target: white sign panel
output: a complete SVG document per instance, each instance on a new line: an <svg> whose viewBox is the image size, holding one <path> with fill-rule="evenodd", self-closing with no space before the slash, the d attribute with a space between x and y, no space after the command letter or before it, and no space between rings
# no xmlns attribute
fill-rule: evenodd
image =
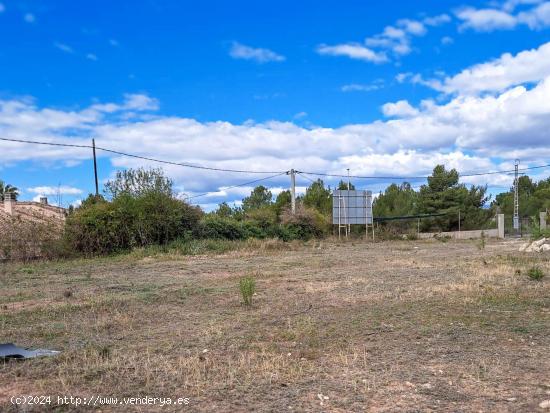
<svg viewBox="0 0 550 413"><path fill-rule="evenodd" d="M333 190L333 224L340 225L352 224L371 225L373 221L372 204L372 191L348 190Z"/></svg>

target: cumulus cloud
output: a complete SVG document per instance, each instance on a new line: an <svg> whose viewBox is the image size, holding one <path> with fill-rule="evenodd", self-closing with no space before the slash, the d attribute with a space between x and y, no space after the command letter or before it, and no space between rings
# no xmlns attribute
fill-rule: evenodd
<svg viewBox="0 0 550 413"><path fill-rule="evenodd" d="M541 29L550 26L550 2L546 2L531 10L519 13L518 16L518 21L525 24L532 29Z"/></svg>
<svg viewBox="0 0 550 413"><path fill-rule="evenodd" d="M120 151L178 162L215 166L221 168L255 170L274 172L294 169L342 174L348 166L357 174L374 175L427 175L436 163L443 162L462 171L483 171L501 168L491 159L521 156L523 164L539 161L550 153L547 143L547 131L550 127L550 76L529 90L520 86L496 96L459 96L444 104L425 102L416 110L407 101L385 105L386 114L400 118L361 124L351 124L336 128L304 128L290 122L277 122L234 124L227 122L200 122L194 119L159 116L137 122L114 120L91 107L79 112L68 112L39 108L28 102L0 101L0 132L2 136L31 139L38 135L57 142L90 143L80 136L95 136L98 145ZM164 165L165 170L186 193L219 192L225 187L255 179L259 176L214 172ZM0 142L3 157L14 161L88 159L90 154L88 149L44 147L39 151L30 151L28 145ZM151 162L100 152L98 156L109 156L114 167L160 166ZM282 176L268 183L277 186L287 185L288 177ZM487 182L498 183L498 177L489 176ZM521 154L516 143L522 141ZM75 135L75 129L83 132Z"/></svg>
<svg viewBox="0 0 550 413"><path fill-rule="evenodd" d="M245 45L238 42L233 42L229 52L230 56L235 59L240 59L256 61L257 63L278 62L284 61L287 58L271 50L264 48L256 48Z"/></svg>
<svg viewBox="0 0 550 413"><path fill-rule="evenodd" d="M477 31L483 31L488 32L500 29L513 29L517 25L517 21L515 17L505 11L487 8L485 9L476 9L471 7L467 7L457 11L455 15L463 22L460 26L461 29L473 29Z"/></svg>
<svg viewBox="0 0 550 413"><path fill-rule="evenodd" d="M376 63L386 62L388 60L385 53L377 52L369 48L357 43L349 43L347 44L342 44L330 46L328 45L321 45L317 48L317 52L322 55L339 56L343 56L358 60L368 61Z"/></svg>
<svg viewBox="0 0 550 413"><path fill-rule="evenodd" d="M57 187L49 186L41 186L28 188L27 191L31 193L37 194L40 196L63 195L80 195L84 192L81 189L69 186L62 185Z"/></svg>
<svg viewBox="0 0 550 413"><path fill-rule="evenodd" d="M508 30L513 29L520 25L525 25L534 30L550 27L550 1L544 2L540 0L511 0L504 3L499 7L477 9L473 7L467 7L461 8L455 11L456 17L463 22L459 27L461 30L470 29L482 32L491 32L497 30ZM533 7L520 10L515 10L520 6L528 5Z"/></svg>
<svg viewBox="0 0 550 413"><path fill-rule="evenodd" d="M445 102L425 101L413 105L407 101L388 102L382 108L383 114L392 118L331 128L325 127L302 127L294 123L273 121L262 123L249 122L238 124L223 121L209 122L174 116L152 115L148 112L158 108L158 101L144 94L127 94L120 103L96 103L80 110L64 110L39 106L30 99L0 100L0 136L17 139L40 139L64 143L89 144L89 137L95 137L98 146L142 156L221 168L274 172L292 169L342 174L348 167L357 175L393 175L416 176L429 174L436 163L444 163L461 171L485 171L495 169L509 169L508 161L520 157L524 166L545 163L550 156L547 133L550 127L550 73L542 72L531 74L521 71L543 66L538 61L548 62L546 44L539 48L504 57L463 71L467 75L444 78L441 82L450 92L459 91ZM264 176L255 174L235 174L186 168L173 165L162 165L181 191L191 195L208 192L210 202L236 197L238 192L227 187ZM14 163L21 161L46 162L77 162L90 158L90 150L82 148L41 147L39 152L29 145L0 141L0 150L4 159ZM155 163L99 151L98 156L109 158L113 167L119 168L160 165ZM500 185L512 178L504 174L473 178L467 182ZM469 86L476 93L463 93L465 86L475 84L475 79L487 84L492 93L477 93L479 88ZM275 187L286 187L289 178L284 175L265 183ZM413 74L403 74L403 80L414 78ZM516 82L532 82L528 88Z"/></svg>
<svg viewBox="0 0 550 413"><path fill-rule="evenodd" d="M538 82L550 75L550 41L534 49L526 50L513 55L506 53L499 58L482 64L478 64L464 70L452 77L447 77L441 82L432 80L425 85L447 93L468 94L475 94L483 92L499 92L520 84Z"/></svg>
<svg viewBox="0 0 550 413"><path fill-rule="evenodd" d="M398 20L392 25L386 26L381 33L366 38L363 43L354 42L350 42L334 45L330 45L322 44L317 47L317 52L322 55L345 56L349 58L377 63L382 63L390 61L390 55L396 57L409 54L413 50L411 45L413 37L424 36L427 32L427 27L435 27L449 22L452 19L446 14L428 17L421 20L407 19L402 19Z"/></svg>
<svg viewBox="0 0 550 413"><path fill-rule="evenodd" d="M510 12L513 11L519 6L526 5L534 5L542 3L545 0L506 0L502 5L502 9Z"/></svg>
<svg viewBox="0 0 550 413"><path fill-rule="evenodd" d="M394 103L387 103L382 106L382 110L383 114L387 117L409 117L413 116L418 115L418 110L411 106L409 102L405 100L401 100Z"/></svg>

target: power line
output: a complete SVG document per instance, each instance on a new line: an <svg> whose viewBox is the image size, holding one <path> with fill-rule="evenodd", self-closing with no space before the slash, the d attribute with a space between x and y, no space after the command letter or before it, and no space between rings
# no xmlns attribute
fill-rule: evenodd
<svg viewBox="0 0 550 413"><path fill-rule="evenodd" d="M353 175L349 175L350 178L359 179L376 179L399 180L427 179L432 176L369 176ZM459 173L459 177L469 177L489 175L502 174L515 174L515 169L510 170L505 170L484 172L474 173L466 173L468 174ZM302 171L296 171L300 174L306 174L318 176L332 177L343 178L348 178L348 175L340 174L336 174L316 172ZM517 169L520 171L525 171L529 170L549 168L550 164L521 168Z"/></svg>
<svg viewBox="0 0 550 413"><path fill-rule="evenodd" d="M247 170L231 169L211 167L199 165L162 160L154 158L137 155L96 146L95 149L110 153L133 158L177 166L197 169L214 171L235 173L258 174L268 174L285 173L287 172L275 171L259 171ZM51 146L94 149L92 145L86 145L70 144L47 142L14 139L4 138L0 138L0 140L4 141Z"/></svg>
<svg viewBox="0 0 550 413"><path fill-rule="evenodd" d="M277 174L275 176L286 173L286 171L264 171L246 170L221 168L162 160L160 159L137 155L101 147L96 147L96 149L109 153L159 163L190 168L205 170L234 173L259 174ZM0 138L1 141L24 143L51 146L93 149L93 145L72 144L49 142L4 138ZM349 178L360 179L400 180L415 180L426 179L430 176L372 176L350 175ZM459 173L459 177L469 177L500 174L514 174L516 169L506 170L471 173ZM348 178L348 175L306 171L295 171L298 173L319 176L342 178ZM549 168L550 164L546 164L531 167L519 168L518 171L525 171L539 169Z"/></svg>
<svg viewBox="0 0 550 413"><path fill-rule="evenodd" d="M285 172L279 173L271 176L258 179L227 187L223 187L219 189L222 190L227 190L239 187L250 185L259 182L267 180L278 177L279 176L285 175L287 174L286 170ZM189 199L192 199L205 196L210 194L214 192L212 191L200 194L189 197Z"/></svg>
<svg viewBox="0 0 550 413"><path fill-rule="evenodd" d="M302 177L307 179L308 180L313 183L315 183L315 180L314 180L310 178L302 172L298 172L301 177L302 175Z"/></svg>

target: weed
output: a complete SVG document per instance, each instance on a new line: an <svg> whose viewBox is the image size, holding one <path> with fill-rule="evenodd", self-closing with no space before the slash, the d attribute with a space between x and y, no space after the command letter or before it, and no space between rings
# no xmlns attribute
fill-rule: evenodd
<svg viewBox="0 0 550 413"><path fill-rule="evenodd" d="M241 295L243 299L244 305L248 306L252 306L252 298L254 294L255 290L255 281L254 277L250 276L245 276L247 277L242 277L239 281L239 287Z"/></svg>
<svg viewBox="0 0 550 413"><path fill-rule="evenodd" d="M448 241L452 238L448 235L441 235L437 234L433 236L435 237L434 238L443 243L449 242Z"/></svg>
<svg viewBox="0 0 550 413"><path fill-rule="evenodd" d="M528 275L530 279L540 281L545 275L541 268L537 266L536 266L529 268L527 275Z"/></svg>
<svg viewBox="0 0 550 413"><path fill-rule="evenodd" d="M478 249L483 250L485 249L486 243L486 237L484 231L483 232L482 230L481 235L478 245Z"/></svg>

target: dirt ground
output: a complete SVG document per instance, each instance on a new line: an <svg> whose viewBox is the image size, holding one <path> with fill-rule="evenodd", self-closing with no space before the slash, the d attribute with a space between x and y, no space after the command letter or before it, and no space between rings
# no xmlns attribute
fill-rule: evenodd
<svg viewBox="0 0 550 413"><path fill-rule="evenodd" d="M59 356L0 363L0 411L110 411L290 412L307 411L324 412L526 412L547 411L539 405L550 397L550 255L518 253L516 242L489 241L483 249L478 241L434 241L371 242L324 242L295 244L267 241L259 248L243 248L220 255L187 256L134 254L102 259L30 264L0 264L0 342L61 350ZM153 397L188 398L188 405L106 405L91 407L57 404L57 395L79 397ZM241 304L238 286L240 276L256 276L256 292L251 309ZM15 406L10 402L12 395L52 396L51 404ZM548 275L541 281L530 280L526 271L536 264Z"/></svg>

